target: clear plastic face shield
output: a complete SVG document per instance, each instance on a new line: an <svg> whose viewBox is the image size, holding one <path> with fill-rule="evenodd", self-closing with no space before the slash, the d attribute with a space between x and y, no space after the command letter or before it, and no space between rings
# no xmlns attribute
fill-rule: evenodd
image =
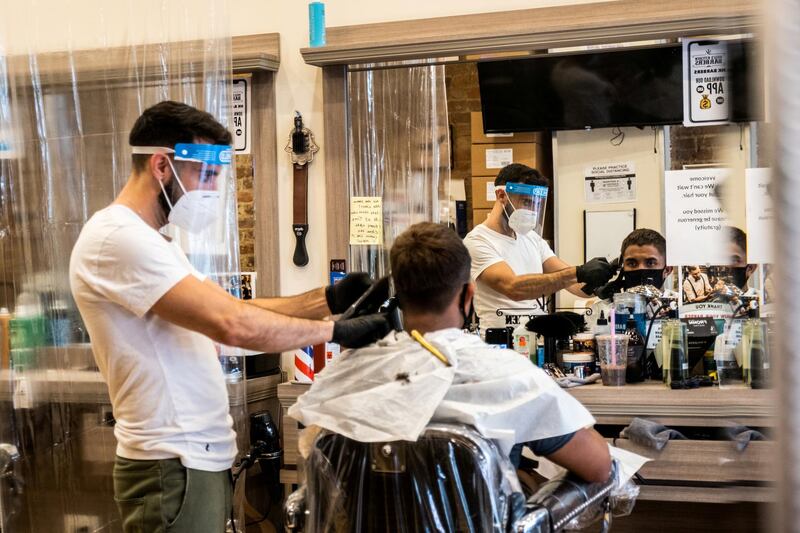
<svg viewBox="0 0 800 533"><path fill-rule="evenodd" d="M545 211L548 193L547 186L508 182L505 186L499 186L495 189L504 190L508 197L508 205L504 206L504 210L508 219L509 227L519 234L526 234L531 230L542 236L545 216Z"/></svg>
<svg viewBox="0 0 800 533"><path fill-rule="evenodd" d="M166 185L159 179L168 222L192 235L205 234L220 219L224 211L224 194L232 157L231 147L226 145L179 143L174 148L158 147L132 147L132 154L174 154L174 158L166 158L173 172L173 179Z"/></svg>

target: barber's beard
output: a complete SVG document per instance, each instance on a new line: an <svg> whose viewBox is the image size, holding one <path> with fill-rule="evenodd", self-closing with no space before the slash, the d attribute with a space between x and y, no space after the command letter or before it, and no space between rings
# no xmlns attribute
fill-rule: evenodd
<svg viewBox="0 0 800 533"><path fill-rule="evenodd" d="M159 207L160 206L163 217L163 225L167 224L169 215L171 211L171 208L165 196L164 191L162 191L158 196ZM174 177L168 184L164 186L166 193L169 197L170 203L171 201L174 206L176 201L175 188L175 181Z"/></svg>

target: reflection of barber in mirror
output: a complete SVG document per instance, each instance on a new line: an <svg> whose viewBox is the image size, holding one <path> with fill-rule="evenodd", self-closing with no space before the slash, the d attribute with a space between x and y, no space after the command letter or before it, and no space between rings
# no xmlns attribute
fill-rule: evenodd
<svg viewBox="0 0 800 533"><path fill-rule="evenodd" d="M558 258L539 233L543 222L548 183L539 171L524 165L515 163L502 168L495 180L496 201L486 221L476 227L463 239L472 259L471 277L477 284L475 307L482 328L506 326L505 319L496 315L498 309L542 310L539 301L563 289L579 296L586 297L609 280L614 273L614 269L605 258L595 258L581 266L574 267ZM535 192L523 194L512 192L518 190Z"/></svg>
<svg viewBox="0 0 800 533"><path fill-rule="evenodd" d="M697 303L706 301L712 295L713 289L707 275L701 271L699 266L694 265L686 268L683 286L684 301L688 303Z"/></svg>

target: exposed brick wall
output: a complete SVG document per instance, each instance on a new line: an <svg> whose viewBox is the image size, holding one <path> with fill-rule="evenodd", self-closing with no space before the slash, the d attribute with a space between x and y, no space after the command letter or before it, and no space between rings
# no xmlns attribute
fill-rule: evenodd
<svg viewBox="0 0 800 533"><path fill-rule="evenodd" d="M451 148L454 159L454 167L451 172L451 180L460 180L464 182L468 202L471 206L471 135L470 112L481 110L476 63L460 63L447 65L445 69L449 121L453 128L453 136ZM468 227L472 227L472 212L469 208L467 212L468 222Z"/></svg>
<svg viewBox="0 0 800 533"><path fill-rule="evenodd" d="M670 127L670 135L671 151L670 155L671 165L671 170L681 170L685 164L701 164L726 163L724 154L722 150L724 134L734 127L738 130L738 126L734 125L709 126L688 128L677 125Z"/></svg>
<svg viewBox="0 0 800 533"><path fill-rule="evenodd" d="M238 221L239 233L239 256L240 270L248 272L255 271L254 244L254 213L253 180L254 171L252 155L235 155L237 187Z"/></svg>

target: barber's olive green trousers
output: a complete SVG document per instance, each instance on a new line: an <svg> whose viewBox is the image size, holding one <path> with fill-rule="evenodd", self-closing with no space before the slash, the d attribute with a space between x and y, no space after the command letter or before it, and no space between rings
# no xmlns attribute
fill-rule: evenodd
<svg viewBox="0 0 800 533"><path fill-rule="evenodd" d="M184 467L179 459L153 460L131 460L116 456L113 474L115 500L122 516L122 524L124 533L149 533L158 532L181 533L224 533L227 518L230 514L232 493L230 471L214 472L201 471Z"/></svg>

